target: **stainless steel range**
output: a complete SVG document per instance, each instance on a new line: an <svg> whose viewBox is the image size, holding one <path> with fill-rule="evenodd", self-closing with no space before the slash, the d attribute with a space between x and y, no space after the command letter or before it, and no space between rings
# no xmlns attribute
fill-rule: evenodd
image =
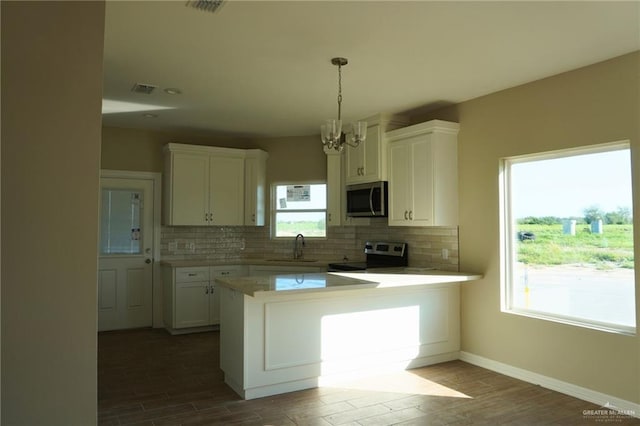
<svg viewBox="0 0 640 426"><path fill-rule="evenodd" d="M407 243L391 242L366 242L364 250L366 257L366 262L348 262L332 263L328 265L328 272L352 271L356 271L382 267L402 267L408 265L408 248Z"/></svg>

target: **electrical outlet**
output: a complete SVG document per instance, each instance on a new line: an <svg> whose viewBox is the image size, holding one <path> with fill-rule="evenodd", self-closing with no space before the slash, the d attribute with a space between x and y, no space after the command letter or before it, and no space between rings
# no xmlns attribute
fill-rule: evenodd
<svg viewBox="0 0 640 426"><path fill-rule="evenodd" d="M449 253L448 249L444 248L442 250L441 256L443 260L447 260L449 257Z"/></svg>

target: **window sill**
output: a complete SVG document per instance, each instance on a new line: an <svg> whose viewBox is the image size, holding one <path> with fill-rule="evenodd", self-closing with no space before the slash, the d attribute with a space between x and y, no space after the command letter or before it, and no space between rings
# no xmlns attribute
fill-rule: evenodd
<svg viewBox="0 0 640 426"><path fill-rule="evenodd" d="M502 309L502 313L512 314L567 325L580 327L605 332L630 336L636 336L636 327L619 324L614 324L576 318L543 312L518 308L511 308L509 309Z"/></svg>

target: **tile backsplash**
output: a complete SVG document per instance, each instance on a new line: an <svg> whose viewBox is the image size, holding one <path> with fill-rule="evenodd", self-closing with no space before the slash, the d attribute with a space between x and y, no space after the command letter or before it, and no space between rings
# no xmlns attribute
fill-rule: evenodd
<svg viewBox="0 0 640 426"><path fill-rule="evenodd" d="M318 240L307 237L304 252L305 258L332 261L338 261L346 257L349 261L361 261L365 259L363 248L366 241L408 242L409 252L409 265L416 267L434 267L442 270L459 271L458 246L458 227L388 227L385 219L372 219L369 226L351 226L329 227L327 238ZM293 256L293 243L291 239L283 240L271 240L268 227L247 227L241 226L205 227L163 226L161 234L161 259L166 260L179 260L202 259L220 261L235 261L247 259L280 258L288 258Z"/></svg>

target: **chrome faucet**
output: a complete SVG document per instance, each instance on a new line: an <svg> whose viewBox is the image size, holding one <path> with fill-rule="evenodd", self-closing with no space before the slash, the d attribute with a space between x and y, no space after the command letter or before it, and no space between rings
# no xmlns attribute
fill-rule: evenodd
<svg viewBox="0 0 640 426"><path fill-rule="evenodd" d="M303 257L303 248L305 245L304 236L301 234L297 234L297 235L294 242L293 257L295 259L302 259Z"/></svg>

